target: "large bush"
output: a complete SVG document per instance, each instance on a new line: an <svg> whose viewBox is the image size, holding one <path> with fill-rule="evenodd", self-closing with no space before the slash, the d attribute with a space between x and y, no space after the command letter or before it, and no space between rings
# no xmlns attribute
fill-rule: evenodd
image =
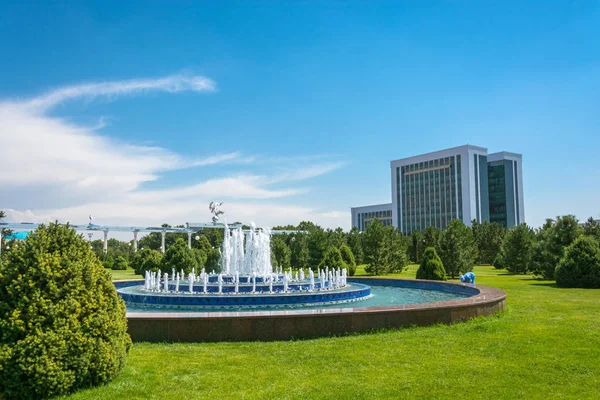
<svg viewBox="0 0 600 400"><path fill-rule="evenodd" d="M356 263L354 255L350 247L349 246L344 244L339 249L343 260L346 264L348 269L348 275L350 276L354 276L356 271Z"/></svg>
<svg viewBox="0 0 600 400"><path fill-rule="evenodd" d="M127 270L127 269L129 265L127 259L122 256L117 256L111 268L113 270Z"/></svg>
<svg viewBox="0 0 600 400"><path fill-rule="evenodd" d="M447 226L443 232L440 242L440 257L446 270L446 274L454 277L472 270L477 256L477 250L472 230L466 226L461 220L453 219Z"/></svg>
<svg viewBox="0 0 600 400"><path fill-rule="evenodd" d="M416 279L441 280L446 280L446 276L444 266L434 247L427 247L422 256L422 260L419 269L417 270Z"/></svg>
<svg viewBox="0 0 600 400"><path fill-rule="evenodd" d="M535 237L533 230L524 223L514 227L508 231L504 239L498 260L502 266L512 273L527 273L531 262L531 257L532 249L534 245Z"/></svg>
<svg viewBox="0 0 600 400"><path fill-rule="evenodd" d="M287 244L282 236L271 236L271 257L272 263L274 267L281 267L285 270L289 269L291 265L291 251Z"/></svg>
<svg viewBox="0 0 600 400"><path fill-rule="evenodd" d="M159 251L155 250L148 249L143 251L147 253L142 253L142 260L140 268L141 268L139 274L144 275L146 271L157 272L162 269L164 272L168 272L163 268L162 262L163 258L163 254Z"/></svg>
<svg viewBox="0 0 600 400"><path fill-rule="evenodd" d="M124 366L131 343L127 330L124 303L118 296L109 276L90 249L89 243L67 226L55 224L39 228L27 237L24 244L12 250L0 268L0 394L7 399L40 399L67 394L79 389L105 383L116 377Z"/></svg>
<svg viewBox="0 0 600 400"><path fill-rule="evenodd" d="M593 238L586 236L582 236L577 239L567 248L564 256L559 263L555 271L557 285L561 287L600 288L600 248L597 242Z"/></svg>
<svg viewBox="0 0 600 400"><path fill-rule="evenodd" d="M173 245L167 249L162 259L161 271L170 273L173 268L177 271L183 270L186 275L192 271L192 268L198 269L196 258L192 250L188 246L183 239L177 239Z"/></svg>
<svg viewBox="0 0 600 400"><path fill-rule="evenodd" d="M374 219L367 227L362 237L363 250L365 255L364 260L368 265L365 267L365 271L370 274L379 275L389 273L395 273L400 272L406 267L408 259L407 254L407 245L405 239L391 226L384 226L379 220Z"/></svg>
<svg viewBox="0 0 600 400"><path fill-rule="evenodd" d="M327 266L330 269L338 269L342 270L348 267L344 261L341 254L339 249L335 246L331 246L326 249L322 260L318 267L321 269L325 269Z"/></svg>
<svg viewBox="0 0 600 400"><path fill-rule="evenodd" d="M536 240L532 250L532 256L530 269L534 274L539 275L546 279L554 279L555 270L559 262L562 258L567 247L583 234L583 228L580 227L574 215L558 216L556 220L548 219L541 229L539 229L536 235Z"/></svg>

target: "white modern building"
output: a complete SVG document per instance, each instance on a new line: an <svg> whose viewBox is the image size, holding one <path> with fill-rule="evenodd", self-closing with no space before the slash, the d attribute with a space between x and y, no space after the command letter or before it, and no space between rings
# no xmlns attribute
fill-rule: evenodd
<svg viewBox="0 0 600 400"><path fill-rule="evenodd" d="M391 161L391 203L378 205L352 208L352 225L363 231L373 218L378 218L406 233L432 226L442 229L453 219L460 219L469 226L472 220L497 222L509 227L524 222L522 164L522 158L520 154L505 152L489 154L486 148L469 145L457 147L402 159ZM391 213L391 223L388 217Z"/></svg>

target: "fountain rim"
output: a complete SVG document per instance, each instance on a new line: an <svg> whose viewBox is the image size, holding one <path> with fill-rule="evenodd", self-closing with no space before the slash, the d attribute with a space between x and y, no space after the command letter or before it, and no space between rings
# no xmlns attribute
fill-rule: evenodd
<svg viewBox="0 0 600 400"><path fill-rule="evenodd" d="M158 319L187 320L214 318L221 319L252 318L276 318L286 316L324 316L358 314L377 314L390 312L407 311L453 309L460 309L466 307L477 307L506 301L506 293L501 289L481 285L475 286L468 284L452 282L382 277L348 277L348 283L356 282L368 285L367 281L377 282L372 285L384 285L388 282L402 282L408 287L416 289L437 290L433 287L452 288L454 292L471 295L461 299L403 305L341 308L278 310L234 311L188 312L126 312L127 319L153 320ZM130 282L144 282L144 279L112 281L116 284Z"/></svg>

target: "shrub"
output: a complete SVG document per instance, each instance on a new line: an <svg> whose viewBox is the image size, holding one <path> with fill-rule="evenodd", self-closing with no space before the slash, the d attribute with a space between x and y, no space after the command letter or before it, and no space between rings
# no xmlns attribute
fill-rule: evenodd
<svg viewBox="0 0 600 400"><path fill-rule="evenodd" d="M204 249L202 248L193 248L192 250L194 257L196 260L197 268L200 269L204 268L207 260L208 256ZM212 252L212 247L211 250Z"/></svg>
<svg viewBox="0 0 600 400"><path fill-rule="evenodd" d="M291 251L290 249L281 236L273 236L271 239L271 260L274 267L282 267L285 271L291 267Z"/></svg>
<svg viewBox="0 0 600 400"><path fill-rule="evenodd" d="M124 366L131 343L127 330L124 302L119 298L111 281L110 274L104 270L98 259L89 248L89 243L68 226L52 224L41 226L26 238L24 245L10 251L0 269L0 396L9 399L39 399L68 394L79 389L106 383L116 377Z"/></svg>
<svg viewBox="0 0 600 400"><path fill-rule="evenodd" d="M113 270L127 270L127 269L129 265L128 261L122 256L117 256L111 268Z"/></svg>
<svg viewBox="0 0 600 400"><path fill-rule="evenodd" d="M215 248L216 249L211 249L211 253L209 253L207 259L205 267L206 271L209 272L215 271L215 273L217 273L221 272L221 264L220 266L221 253L219 249Z"/></svg>
<svg viewBox="0 0 600 400"><path fill-rule="evenodd" d="M564 256L559 263L555 273L557 285L561 287L600 288L600 248L597 242L592 237L582 236L577 239L567 248Z"/></svg>
<svg viewBox="0 0 600 400"><path fill-rule="evenodd" d="M145 271L149 271L156 272L161 269L162 265L163 255L160 251L148 249L146 253L142 255L142 259L140 275L145 275Z"/></svg>
<svg viewBox="0 0 600 400"><path fill-rule="evenodd" d="M477 255L477 250L472 230L466 226L461 220L452 219L442 234L439 246L440 250L439 254L445 268L447 275L454 277L467 272L472 271Z"/></svg>
<svg viewBox="0 0 600 400"><path fill-rule="evenodd" d="M342 245L339 250L340 250L341 256L343 260L346 264L348 269L348 275L350 276L354 276L356 271L356 264L355 260L354 255L350 247L346 245Z"/></svg>
<svg viewBox="0 0 600 400"><path fill-rule="evenodd" d="M327 266L330 269L341 269L348 268L347 264L346 264L342 258L341 252L338 248L334 246L330 246L325 250L323 258L319 265L319 269L325 269Z"/></svg>
<svg viewBox="0 0 600 400"><path fill-rule="evenodd" d="M195 255L185 242L184 240L180 238L171 246L167 250L163 256L161 270L170 272L173 268L177 271L183 270L186 275L190 273L193 267L197 269L197 263Z"/></svg>
<svg viewBox="0 0 600 400"><path fill-rule="evenodd" d="M416 275L416 279L441 280L446 280L446 276L444 266L434 247L429 247L425 249L423 254L421 263Z"/></svg>
<svg viewBox="0 0 600 400"><path fill-rule="evenodd" d="M493 266L497 269L504 269L505 267L505 265L501 254L498 254L495 258L493 262Z"/></svg>
<svg viewBox="0 0 600 400"><path fill-rule="evenodd" d="M533 230L525 224L521 224L509 230L505 236L500 255L503 266L511 273L527 273L531 260L531 255L535 240L535 236Z"/></svg>

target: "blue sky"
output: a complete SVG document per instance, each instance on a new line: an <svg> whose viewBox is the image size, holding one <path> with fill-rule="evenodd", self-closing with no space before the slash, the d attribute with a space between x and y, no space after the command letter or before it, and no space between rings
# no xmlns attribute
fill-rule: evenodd
<svg viewBox="0 0 600 400"><path fill-rule="evenodd" d="M486 147L492 152L505 150L524 154L525 219L536 227L547 217L573 212L581 219L600 215L600 169L598 163L600 141L600 1L590 1L521 2L517 1L377 2L176 2L2 2L0 25L0 205L15 220L69 220L82 224L90 213L104 223L180 223L208 218L207 201L224 200L228 218L275 224L311 219L330 227L350 225L350 206L390 202L390 160L468 143Z"/></svg>

